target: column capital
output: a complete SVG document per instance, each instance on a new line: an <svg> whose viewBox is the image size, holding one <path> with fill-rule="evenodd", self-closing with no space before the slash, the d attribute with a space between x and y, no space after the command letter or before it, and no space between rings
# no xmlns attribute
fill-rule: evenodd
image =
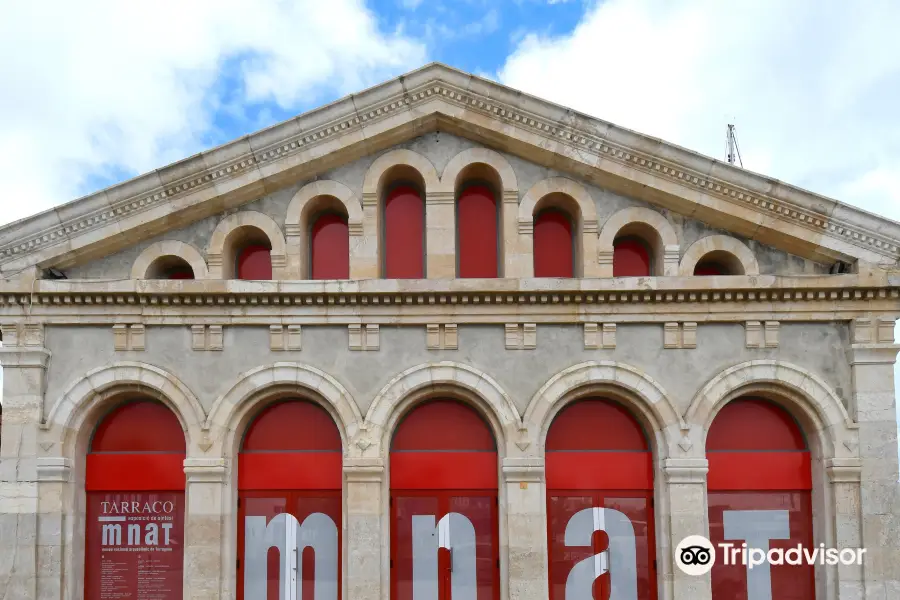
<svg viewBox="0 0 900 600"><path fill-rule="evenodd" d="M384 478L384 460L380 457L372 458L344 458L343 471L348 482L381 482Z"/></svg>
<svg viewBox="0 0 900 600"><path fill-rule="evenodd" d="M40 482L69 482L72 465L72 461L65 457L38 457L36 461L36 466L37 480Z"/></svg>
<svg viewBox="0 0 900 600"><path fill-rule="evenodd" d="M880 364L887 365L895 363L898 351L900 351L900 344L853 344L847 352L848 359L851 366Z"/></svg>
<svg viewBox="0 0 900 600"><path fill-rule="evenodd" d="M826 472L831 483L855 483L859 484L861 480L861 460L858 458L832 458L825 461Z"/></svg>
<svg viewBox="0 0 900 600"><path fill-rule="evenodd" d="M503 458L501 469L506 482L542 482L544 478L545 468L545 459L537 457L515 457L513 458Z"/></svg>
<svg viewBox="0 0 900 600"><path fill-rule="evenodd" d="M664 467L664 471L668 482L678 484L705 484L708 471L708 460L704 458L670 458L665 460Z"/></svg>
<svg viewBox="0 0 900 600"><path fill-rule="evenodd" d="M193 483L224 483L227 470L227 460L222 458L186 457L183 463L184 470L188 484Z"/></svg>
<svg viewBox="0 0 900 600"><path fill-rule="evenodd" d="M48 349L41 347L15 347L0 347L0 366L7 368L46 368L48 362L52 353Z"/></svg>

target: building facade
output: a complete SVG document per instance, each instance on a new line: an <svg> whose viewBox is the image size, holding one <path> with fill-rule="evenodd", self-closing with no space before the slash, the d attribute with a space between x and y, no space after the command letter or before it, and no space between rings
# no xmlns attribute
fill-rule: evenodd
<svg viewBox="0 0 900 600"><path fill-rule="evenodd" d="M900 597L900 519L894 377L894 324L900 308L900 225L840 203L609 124L440 65L430 66L260 132L0 229L0 329L2 333L3 417L0 444L0 598L422 600L741 599L886 599ZM707 575L691 575L678 568L679 542L690 536L757 548L866 548L862 564L767 565L752 569L718 560Z"/></svg>

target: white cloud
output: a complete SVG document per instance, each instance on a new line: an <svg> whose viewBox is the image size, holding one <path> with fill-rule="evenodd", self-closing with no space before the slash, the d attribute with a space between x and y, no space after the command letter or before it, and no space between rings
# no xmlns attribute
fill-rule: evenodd
<svg viewBox="0 0 900 600"><path fill-rule="evenodd" d="M424 63L425 47L400 32L383 31L361 0L295 1L262 0L250 6L239 0L120 2L116 0L86 0L75 3L6 2L0 24L0 205L0 223L21 218L75 197L99 177L143 172L181 158L222 139L212 131L214 112L230 110L240 116L247 102L273 101L287 109L322 100L322 94L348 94ZM239 86L237 98L221 83L223 73Z"/></svg>
<svg viewBox="0 0 900 600"><path fill-rule="evenodd" d="M900 88L900 39L895 30L900 18L900 3L884 0L864 5L814 0L759 0L748 4L715 0L608 0L591 8L571 35L549 38L533 34L522 39L499 72L501 82L631 129L662 138L720 159L724 157L725 125L734 118L745 167L900 220L900 120L896 115Z"/></svg>

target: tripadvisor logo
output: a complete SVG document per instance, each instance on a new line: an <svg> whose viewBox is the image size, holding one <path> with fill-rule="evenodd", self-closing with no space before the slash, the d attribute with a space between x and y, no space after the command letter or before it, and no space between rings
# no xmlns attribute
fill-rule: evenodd
<svg viewBox="0 0 900 600"><path fill-rule="evenodd" d="M798 565L861 565L866 550L850 548L841 549L825 548L824 544L811 548L805 547L801 544L788 548L769 548L767 543L759 545L766 547L753 547L744 542L739 545L735 543L720 543L716 548L706 537L695 535L684 538L675 549L675 562L681 571L692 576L701 576L709 572L718 561L724 565L744 565L748 571L761 568L767 570L767 566Z"/></svg>

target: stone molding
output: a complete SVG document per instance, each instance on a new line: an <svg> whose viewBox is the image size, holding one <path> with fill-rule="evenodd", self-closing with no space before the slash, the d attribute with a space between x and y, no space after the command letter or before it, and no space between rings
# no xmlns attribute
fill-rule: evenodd
<svg viewBox="0 0 900 600"><path fill-rule="evenodd" d="M189 457L184 460L184 470L188 484L197 483L208 483L225 484L227 481L227 472L228 462L226 458Z"/></svg>
<svg viewBox="0 0 900 600"><path fill-rule="evenodd" d="M457 180L462 171L473 165L482 164L486 165L496 172L501 182L502 190L498 190L505 200L507 193L518 193L518 185L515 172L505 157L494 151L487 148L477 147L464 150L455 155L446 165L441 176L439 191L456 194Z"/></svg>
<svg viewBox="0 0 900 600"><path fill-rule="evenodd" d="M47 365L51 356L51 352L44 348L33 348L11 347L2 346L0 349L0 366L7 368L35 368L46 369Z"/></svg>
<svg viewBox="0 0 900 600"><path fill-rule="evenodd" d="M343 465L343 472L347 482L374 483L381 483L385 477L385 463L384 459L380 457L364 458L357 457L355 458L345 458Z"/></svg>
<svg viewBox="0 0 900 600"><path fill-rule="evenodd" d="M230 389L215 400L202 427L205 432L215 427L227 429L242 406L256 396L274 387L287 386L302 388L323 399L332 407L338 418L337 427L351 437L355 435L363 420L357 404L350 393L336 378L314 367L294 362L277 362L270 365L261 366L242 373Z"/></svg>
<svg viewBox="0 0 900 600"><path fill-rule="evenodd" d="M654 429L665 432L674 424L680 429L686 429L685 423L671 398L653 378L636 367L613 361L587 361L569 367L550 378L532 397L524 413L522 424L534 435L539 435L541 447L552 417L557 411L559 402L574 399L579 391L588 390L599 385L614 387L629 393L639 402L636 408L652 416ZM674 441L669 439L669 447L674 447Z"/></svg>
<svg viewBox="0 0 900 600"><path fill-rule="evenodd" d="M428 158L412 150L399 148L387 151L376 158L366 172L363 184L363 198L373 198L377 204L385 174L394 167L405 166L414 170L422 177L425 187L422 191L426 196L441 191L440 178L433 164Z"/></svg>
<svg viewBox="0 0 900 600"><path fill-rule="evenodd" d="M725 369L711 379L695 396L685 414L685 421L701 426L708 430L718 409L726 403L735 392L754 385L772 385L778 388L792 390L807 402L813 413L831 439L830 445L837 452L843 439L847 439L858 426L851 418L844 404L836 393L822 378L806 369L781 360L750 360Z"/></svg>
<svg viewBox="0 0 900 600"><path fill-rule="evenodd" d="M597 243L599 267L598 277L613 277L613 267L614 243L619 232L627 226L644 226L655 232L659 239L655 241L654 276L677 276L679 272L679 261L680 246L678 238L670 222L659 212L643 207L629 207L612 214L602 226ZM644 240L649 243L655 240Z"/></svg>
<svg viewBox="0 0 900 600"><path fill-rule="evenodd" d="M545 461L543 457L506 457L501 460L501 471L506 482L533 482L538 483L544 481L545 473Z"/></svg>
<svg viewBox="0 0 900 600"><path fill-rule="evenodd" d="M458 387L469 391L483 400L501 426L518 428L521 423L516 407L511 398L494 379L484 372L464 364L451 361L442 361L421 364L404 370L389 381L378 393L369 407L365 419L366 427L370 429L384 428L404 399L416 392L438 387Z"/></svg>
<svg viewBox="0 0 900 600"><path fill-rule="evenodd" d="M664 461L663 470L665 474L666 480L669 484L705 484L707 479L708 471L708 460L705 458L669 458Z"/></svg>
<svg viewBox="0 0 900 600"><path fill-rule="evenodd" d="M847 352L848 360L851 366L866 364L894 364L897 358L897 354L900 349L900 344L852 344L850 348Z"/></svg>
<svg viewBox="0 0 900 600"><path fill-rule="evenodd" d="M273 280L284 279L284 269L287 264L287 244L280 228L269 216L259 212L246 210L226 216L219 223L210 237L207 249L207 257L209 268L209 279L235 278L233 274L225 278L231 266L223 265L222 261L228 249L229 239L236 230L245 227L255 228L263 232L271 245L271 252L272 276Z"/></svg>
<svg viewBox="0 0 900 600"><path fill-rule="evenodd" d="M859 484L861 480L862 470L862 464L860 458L833 458L825 460L825 469L830 482L834 484L841 483Z"/></svg>
<svg viewBox="0 0 900 600"><path fill-rule="evenodd" d="M60 397L53 402L40 428L47 430L53 427L74 428L73 424L81 414L95 404L92 400L109 392L137 387L145 391L152 391L153 395L169 406L178 418L188 436L188 442L198 434L205 417L205 413L199 401L185 384L174 375L165 370L150 364L141 362L124 361L115 363L89 371L83 376L67 387Z"/></svg>
<svg viewBox="0 0 900 600"><path fill-rule="evenodd" d="M175 240L163 240L150 245L141 252L132 265L131 279L148 279L147 274L152 263L158 259L167 256L174 256L182 259L191 267L195 279L208 279L209 275L206 261L197 248L190 244Z"/></svg>
<svg viewBox="0 0 900 600"><path fill-rule="evenodd" d="M700 239L693 243L685 252L679 268L680 276L692 276L697 263L701 261L703 257L712 252L723 252L732 256L741 263L745 276L754 276L759 275L759 268L757 260L753 252L744 244L735 238L727 235L712 235Z"/></svg>
<svg viewBox="0 0 900 600"><path fill-rule="evenodd" d="M52 482L67 483L70 481L70 477L73 464L70 458L58 456L50 457L37 457L36 464L37 481L42 482Z"/></svg>
<svg viewBox="0 0 900 600"><path fill-rule="evenodd" d="M900 236L877 232L893 231L890 224L843 204L770 179L727 166L694 153L588 117L560 120L569 113L551 104L436 63L291 120L81 199L64 217L57 211L48 211L16 225L19 233L0 247L0 264L6 263L4 273L78 252L98 237L92 233L113 223L123 232L161 214L174 212L173 205L185 210L217 195L234 194L239 198L242 189L268 178L277 178L284 170L311 162L379 132L400 129L428 119L437 127L436 117L463 126L466 121L477 121L490 132L549 149L564 160L604 171L633 170L648 186L690 190L705 209L721 214L742 213L741 218L749 221L749 214L769 216L768 233L775 234L781 222L789 225L800 238L822 238L824 254L859 252L873 258L881 256L896 264Z"/></svg>

